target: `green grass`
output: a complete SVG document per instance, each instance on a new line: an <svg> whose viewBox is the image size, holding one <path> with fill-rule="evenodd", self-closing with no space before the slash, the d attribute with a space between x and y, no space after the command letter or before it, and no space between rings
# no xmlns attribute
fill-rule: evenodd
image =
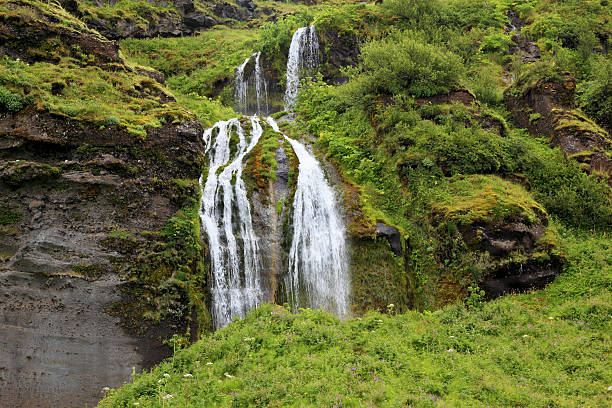
<svg viewBox="0 0 612 408"><path fill-rule="evenodd" d="M41 62L32 65L4 57L0 62L3 70L0 74L0 84L10 91L35 103L37 107L70 119L91 122L102 128L106 126L118 125L139 138L146 138L146 129L159 127L164 124L179 123L190 119L194 116L175 102L163 102L168 99L167 90L154 80L146 76L138 75L133 72L108 72L96 66L83 66L76 61L65 57L57 64Z"/></svg>
<svg viewBox="0 0 612 408"><path fill-rule="evenodd" d="M266 305L185 350L111 394L101 402L100 407L133 407L135 402L147 407L200 406L333 406L356 407L366 406L459 407L608 407L612 401L612 393L608 391L612 378L608 363L611 351L612 315L612 240L600 235L562 231L570 262L561 276L545 290L509 296L487 303L473 302L469 310L461 303L433 313L410 312L399 315L368 314L362 318L341 322L323 312L306 310L293 314L278 306Z"/></svg>
<svg viewBox="0 0 612 408"><path fill-rule="evenodd" d="M123 54L127 59L138 64L151 67L165 74L167 85L180 103L196 115L206 128L219 120L228 119L237 115L230 106L233 105L231 90L235 68L253 53L258 36L257 30L235 29L224 27L217 27L192 37L176 38L133 39L120 41Z"/></svg>

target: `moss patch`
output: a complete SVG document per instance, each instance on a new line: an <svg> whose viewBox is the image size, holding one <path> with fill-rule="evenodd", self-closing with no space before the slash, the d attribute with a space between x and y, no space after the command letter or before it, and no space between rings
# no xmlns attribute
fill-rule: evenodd
<svg viewBox="0 0 612 408"><path fill-rule="evenodd" d="M350 271L352 287L353 313L360 315L370 310L386 311L389 304L393 304L396 311L404 311L408 310L407 281L403 258L394 256L385 237L371 239L353 239L350 244Z"/></svg>
<svg viewBox="0 0 612 408"><path fill-rule="evenodd" d="M0 226L11 226L15 225L20 222L23 216L22 212L15 211L8 207L0 207Z"/></svg>
<svg viewBox="0 0 612 408"><path fill-rule="evenodd" d="M437 198L436 202L431 203L432 212L440 216L445 220L452 220L461 225L468 225L480 222L487 222L498 223L503 221L526 220L530 223L538 222L547 212L533 199L525 189L518 185L494 176L473 175L455 177L449 184L447 192Z"/></svg>
<svg viewBox="0 0 612 408"><path fill-rule="evenodd" d="M96 66L83 66L73 59L62 59L59 64L39 63L31 65L4 57L0 63L3 69L0 75L0 84L21 96L31 98L38 108L74 120L80 120L95 123L101 127L116 126L122 127L135 136L141 138L146 138L146 129L193 119L193 115L177 104L162 86L153 79L130 72L108 72Z"/></svg>

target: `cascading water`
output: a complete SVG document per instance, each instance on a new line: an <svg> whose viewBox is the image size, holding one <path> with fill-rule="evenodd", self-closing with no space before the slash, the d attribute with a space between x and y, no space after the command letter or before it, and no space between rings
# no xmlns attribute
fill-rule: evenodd
<svg viewBox="0 0 612 408"><path fill-rule="evenodd" d="M245 60L236 70L234 77L234 95L237 111L246 114L260 114L264 115L269 113L267 82L261 64L261 52L257 52ZM250 72L246 75L245 74L252 58L254 61L254 66Z"/></svg>
<svg viewBox="0 0 612 408"><path fill-rule="evenodd" d="M297 100L300 78L303 73L315 69L319 63L319 45L317 33L314 26L299 28L293 35L289 51L286 76L285 110L289 111L293 109Z"/></svg>
<svg viewBox="0 0 612 408"><path fill-rule="evenodd" d="M253 230L250 205L247 196L246 187L242 179L243 160L258 142L263 132L258 118L252 116L251 121L252 130L248 141L238 118L219 122L205 132L204 140L209 158L209 170L205 184L201 177L202 195L200 214L201 222L208 236L212 277L211 287L212 301L212 315L215 328L225 327L234 316L243 316L249 310L263 301L263 295L261 280L261 264L257 238ZM232 145L236 135L237 145Z"/></svg>
<svg viewBox="0 0 612 408"><path fill-rule="evenodd" d="M234 95L236 106L236 110L240 112L245 112L247 108L247 103L248 81L245 80L244 75L244 71L251 57L248 57L236 70L234 78Z"/></svg>
<svg viewBox="0 0 612 408"><path fill-rule="evenodd" d="M316 158L299 142L286 136L299 160L299 172L293 204L293 234L289 254L289 269L286 280L287 295L295 307L322 308L344 318L349 312L350 283L344 225L336 204L336 197L325 176ZM272 118L266 118L275 131L280 132L278 126Z"/></svg>
<svg viewBox="0 0 612 408"><path fill-rule="evenodd" d="M265 79L264 73L261 67L260 60L261 56L261 52L255 53L255 81L257 104L257 114L268 114L269 112L268 102L267 83Z"/></svg>

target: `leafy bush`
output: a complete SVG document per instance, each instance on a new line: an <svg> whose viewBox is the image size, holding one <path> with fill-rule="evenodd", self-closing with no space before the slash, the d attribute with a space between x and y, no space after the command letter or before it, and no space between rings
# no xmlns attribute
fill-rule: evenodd
<svg viewBox="0 0 612 408"><path fill-rule="evenodd" d="M278 56L280 55L287 56L292 37L296 29L302 27L309 25L313 20L313 15L308 12L302 12L297 14L288 16L281 18L274 22L266 22L261 28L257 48L267 56Z"/></svg>
<svg viewBox="0 0 612 408"><path fill-rule="evenodd" d="M453 0L449 2L447 7L443 9L443 19L446 24L459 28L470 27L477 27L482 29L493 28L503 28L507 21L504 11L504 7L498 4L494 1L484 0Z"/></svg>
<svg viewBox="0 0 612 408"><path fill-rule="evenodd" d="M363 98L367 95L397 95L405 92L418 97L435 95L448 92L455 87L462 69L461 61L458 56L439 47L425 43L420 39L418 34L411 32L396 32L387 38L366 44L362 49L361 59L363 70L350 85L355 98Z"/></svg>
<svg viewBox="0 0 612 408"><path fill-rule="evenodd" d="M501 66L493 63L481 63L469 69L463 77L462 83L469 89L471 89L478 100L491 106L500 105L503 99L503 93L504 85L502 80L503 70Z"/></svg>
<svg viewBox="0 0 612 408"><path fill-rule="evenodd" d="M382 9L389 15L394 18L399 18L405 24L409 24L415 27L420 27L432 24L436 25L439 24L441 17L442 3L438 0L385 0L382 5Z"/></svg>
<svg viewBox="0 0 612 408"><path fill-rule="evenodd" d="M503 55L508 54L510 45L513 43L511 36L499 33L495 33L484 37L484 41L481 49L485 52L490 52L497 53Z"/></svg>
<svg viewBox="0 0 612 408"><path fill-rule="evenodd" d="M578 85L578 100L582 109L590 115L597 121L608 129L612 129L612 60L601 57L597 57L592 64L590 80L584 83Z"/></svg>
<svg viewBox="0 0 612 408"><path fill-rule="evenodd" d="M316 17L313 23L316 27L318 32L322 34L328 31L343 34L354 34L356 29L361 23L361 17L358 12L360 10L364 10L364 5L346 5L341 7L333 6L327 6L317 13Z"/></svg>

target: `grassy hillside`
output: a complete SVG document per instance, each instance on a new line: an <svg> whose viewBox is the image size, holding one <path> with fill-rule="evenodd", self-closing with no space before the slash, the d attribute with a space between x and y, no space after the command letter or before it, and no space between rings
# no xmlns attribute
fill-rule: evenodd
<svg viewBox="0 0 612 408"><path fill-rule="evenodd" d="M435 312L395 314L391 304L386 314L370 313L361 318L341 322L326 313L308 310L295 314L278 306L266 305L185 350L178 351L173 358L110 394L99 406L104 407L256 406L429 407L443 406L450 407L608 407L612 401L612 375L608 362L611 354L612 312L612 241L600 234L577 234L564 229L561 233L568 253L569 265L557 281L544 290L506 297L484 304L475 292L466 301Z"/></svg>
<svg viewBox="0 0 612 408"><path fill-rule="evenodd" d="M359 317L342 323L322 312L305 310L294 313L269 304L201 341L106 397L101 407L156 406L384 406L605 407L612 403L612 373L606 363L610 356L612 261L609 233L612 222L612 204L606 172L585 171L584 163L560 149L552 138L516 127L503 92L524 96L544 81L561 82L569 76L577 83L577 93L562 101L584 120L576 125L603 136L609 127L609 48L611 44L610 7L607 1L497 0L386 0L380 4L324 3L306 10L298 8L257 30L257 41L227 45L209 69L185 63L166 72L184 84L197 80L204 96L224 63L234 64L251 50L264 52L273 71L282 71L292 31L311 22L318 27L325 61L320 75L303 85L297 109L297 122L285 129L294 136L315 135L317 150L335 165L361 213L361 225L351 227L351 234L368 238L373 221L383 221L400 229L406 254L403 258L387 257L382 241L358 241L353 250L353 305ZM560 264L561 274L548 288L486 302L478 284L487 277L503 271ZM534 244L500 256L485 251L476 231L504 231L516 223L543 231ZM132 40L123 44L133 58L162 70L180 60L183 51L163 54L160 40ZM340 69L331 62L340 55L351 66ZM190 48L197 40L174 40L176 46ZM326 78L340 78L346 83L339 86L326 83ZM162 58L150 57L145 48L152 45ZM381 299L397 299L396 304L381 307ZM528 111L529 120L536 123L542 115ZM240 58L234 49L245 44ZM510 30L511 20L521 32Z"/></svg>
<svg viewBox="0 0 612 408"><path fill-rule="evenodd" d="M97 129L125 131L142 143L157 129L197 118L204 127L235 116L232 79L235 67L255 52L260 52L269 84L281 99L288 51L294 29L313 23L318 31L322 64L318 73L303 81L293 123L282 126L291 137L313 141L313 149L337 171L353 221L349 227L354 319L342 322L322 312L266 305L182 351L188 332L174 337L175 356L106 396L101 407L168 406L379 406L609 407L612 402L610 359L612 324L612 137L612 58L612 2L605 0L452 0L317 1L301 2L254 1L255 13L241 4L237 19L214 15L215 6L235 6L213 1L197 1L189 13L177 2L42 2L35 0L0 1L0 27L19 27L0 38L0 50L13 49L0 60L0 116L40 112ZM194 203L159 232L168 244L144 261L133 278L141 282L158 279L154 269L188 286L191 278L204 288L204 256ZM485 301L485 280L546 270L562 273L547 288ZM244 175L263 182L274 178L273 152L277 145L266 136L254 150ZM377 221L398 229L402 253L396 257L384 238L375 238ZM154 320L170 308L154 294L148 307L133 307ZM191 13L216 20L212 27L183 31ZM191 300L201 316L207 315L204 291ZM9 207L0 212L2 226L19 220ZM119 230L114 238L128 249L133 247L131 236ZM173 182L197 198L197 183ZM252 165L264 156L270 168Z"/></svg>

